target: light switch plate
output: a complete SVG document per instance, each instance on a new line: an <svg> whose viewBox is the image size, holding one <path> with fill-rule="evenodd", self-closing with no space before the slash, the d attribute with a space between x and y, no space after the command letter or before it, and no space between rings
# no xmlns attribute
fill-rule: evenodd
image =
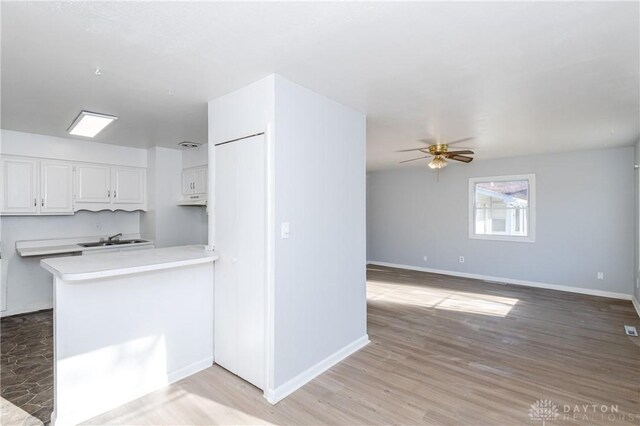
<svg viewBox="0 0 640 426"><path fill-rule="evenodd" d="M284 222L282 223L281 224L281 239L288 239L290 235L290 225L288 222Z"/></svg>

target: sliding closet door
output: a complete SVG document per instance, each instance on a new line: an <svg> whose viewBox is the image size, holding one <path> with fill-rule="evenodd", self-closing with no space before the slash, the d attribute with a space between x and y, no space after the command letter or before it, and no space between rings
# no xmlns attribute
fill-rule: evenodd
<svg viewBox="0 0 640 426"><path fill-rule="evenodd" d="M216 147L216 216L216 236L215 247L221 257L216 263L215 294L215 362L260 388L264 387L264 340L266 244L266 185L264 136L256 136Z"/></svg>

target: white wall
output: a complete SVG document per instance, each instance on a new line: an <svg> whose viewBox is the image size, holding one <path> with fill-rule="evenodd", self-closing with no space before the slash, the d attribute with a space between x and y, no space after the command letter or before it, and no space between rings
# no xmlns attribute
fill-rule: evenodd
<svg viewBox="0 0 640 426"><path fill-rule="evenodd" d="M214 154L213 144L266 131L271 144L267 156L268 174L272 218L269 225L276 241L269 248L272 258L270 273L274 274L272 304L266 304L274 324L268 354L270 376L267 393L271 400L294 389L338 360L329 356L345 351L358 349L352 343L366 342L365 211L365 116L276 75L271 75L242 89L209 102L209 143ZM290 222L291 234L290 239L280 240L280 222ZM213 225L215 211L210 211L209 223ZM322 367L314 367L324 360Z"/></svg>
<svg viewBox="0 0 640 426"><path fill-rule="evenodd" d="M5 216L0 218L2 231L2 284L6 286L6 310L1 314L4 316L44 309L52 308L53 282L51 274L40 267L39 262L43 257L22 258L15 251L15 241L65 238L85 236L112 235L118 233L139 233L139 212L109 212L111 211L95 212L81 211L72 216Z"/></svg>
<svg viewBox="0 0 640 426"><path fill-rule="evenodd" d="M208 144L204 144L195 148L187 148L182 150L182 167L187 168L208 165Z"/></svg>
<svg viewBox="0 0 640 426"><path fill-rule="evenodd" d="M634 181L635 189L634 223L635 223L635 256L634 263L635 267L634 271L635 280L634 295L636 303L636 308L640 310L640 169L635 169ZM640 165L640 139L635 146L635 165Z"/></svg>
<svg viewBox="0 0 640 426"><path fill-rule="evenodd" d="M191 209L196 211L187 213L193 217L192 224L192 230L198 237L198 244L208 244L208 219L207 208L203 207L190 207L184 206L183 209ZM208 144L204 144L196 148L189 148L182 150L182 169L186 168L204 166L208 164Z"/></svg>
<svg viewBox="0 0 640 426"><path fill-rule="evenodd" d="M215 249L215 217L216 213L215 198L215 144L259 133L265 132L269 124L273 125L274 119L274 99L273 95L274 85L274 77L270 76L210 101L208 105L208 162L209 166L208 207L208 245ZM272 376L273 364L270 360L266 362L265 370ZM272 328L269 321L264 328ZM265 336L265 340L269 338L268 332ZM268 356L267 350L264 356Z"/></svg>
<svg viewBox="0 0 640 426"><path fill-rule="evenodd" d="M57 314L54 323L54 380L55 392L54 407L57 425L77 425L93 417L164 387L169 384L211 366L213 361L213 310L212 263L206 263L84 281L64 282L58 278L55 285Z"/></svg>
<svg viewBox="0 0 640 426"><path fill-rule="evenodd" d="M1 280L3 301L3 316L52 307L52 276L38 265L40 258L20 258L15 251L15 242L22 240L37 240L122 233L139 233L140 217L139 212L78 212L72 216L26 216L18 217L6 216L0 217L1 252L2 256ZM108 164L119 164L140 167L147 167L146 150L98 143L81 140L62 138L4 130L0 130L1 146L0 154L8 154L75 161L96 162Z"/></svg>
<svg viewBox="0 0 640 426"><path fill-rule="evenodd" d="M83 140L57 137L12 131L1 129L0 134L2 141L2 153L6 154L44 158L60 159L70 161L92 162L139 167L146 167L146 150L142 149L99 143Z"/></svg>
<svg viewBox="0 0 640 426"><path fill-rule="evenodd" d="M209 131L209 145L213 146L215 144L258 133L265 132L267 123L274 123L274 74L221 97L209 102L208 107Z"/></svg>
<svg viewBox="0 0 640 426"><path fill-rule="evenodd" d="M191 244L207 244L207 215L204 207L192 207L176 206L181 194L182 168L205 164L207 157L206 147L188 151L160 148L141 149L98 143L82 140L63 138L4 130L0 130L1 153L6 154L75 161L147 167L148 212L78 212L72 216L50 216L0 217L0 228L2 255L0 278L3 316L52 307L51 275L38 266L39 258L30 259L18 257L15 252L15 241L41 239L66 238L122 233L141 233L143 237L154 241L158 247Z"/></svg>
<svg viewBox="0 0 640 426"><path fill-rule="evenodd" d="M454 164L442 170L438 182L436 173L425 166L395 170L371 172L368 179L368 244L369 260L442 270L558 285L619 294L628 296L632 294L634 277L634 223L633 216L634 190L633 147L480 161L466 165ZM519 174L536 173L537 198L536 243L475 240L468 239L468 178L473 177ZM597 280L597 271L604 272L605 280ZM458 263L458 256L465 256L465 264Z"/></svg>
<svg viewBox="0 0 640 426"><path fill-rule="evenodd" d="M143 238L153 240L157 247L163 247L193 244L206 244L207 234L207 215L204 207L178 206L178 202L181 197L182 184L181 183L184 151L155 147L147 150L148 172L147 180L148 212L141 212L141 234Z"/></svg>
<svg viewBox="0 0 640 426"><path fill-rule="evenodd" d="M276 75L275 84L275 152L276 236L281 222L290 222L290 239L276 238L275 267L276 276L275 311L275 387L279 386L343 348L366 335L366 227L365 163L366 125L365 116Z"/></svg>

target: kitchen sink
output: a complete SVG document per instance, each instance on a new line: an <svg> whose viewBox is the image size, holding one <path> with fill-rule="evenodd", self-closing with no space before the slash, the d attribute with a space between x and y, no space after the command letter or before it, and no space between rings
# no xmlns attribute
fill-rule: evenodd
<svg viewBox="0 0 640 426"><path fill-rule="evenodd" d="M77 244L82 247L96 247L103 246L114 245L114 243L113 242L109 242L103 241L105 242L99 242L81 243Z"/></svg>
<svg viewBox="0 0 640 426"><path fill-rule="evenodd" d="M103 241L95 242L83 243L77 244L83 247L93 247L112 246L123 245L143 243L147 243L147 240L137 239L126 239L124 240Z"/></svg>
<svg viewBox="0 0 640 426"><path fill-rule="evenodd" d="M111 244L120 245L124 244L128 244L145 243L150 241L139 239L126 239L124 240L120 240L112 241Z"/></svg>

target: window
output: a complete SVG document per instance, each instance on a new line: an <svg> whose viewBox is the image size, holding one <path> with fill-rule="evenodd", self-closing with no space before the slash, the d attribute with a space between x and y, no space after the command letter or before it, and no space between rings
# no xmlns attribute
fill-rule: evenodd
<svg viewBox="0 0 640 426"><path fill-rule="evenodd" d="M470 178L469 183L469 238L510 241L535 242L535 174L520 175L479 178Z"/></svg>

